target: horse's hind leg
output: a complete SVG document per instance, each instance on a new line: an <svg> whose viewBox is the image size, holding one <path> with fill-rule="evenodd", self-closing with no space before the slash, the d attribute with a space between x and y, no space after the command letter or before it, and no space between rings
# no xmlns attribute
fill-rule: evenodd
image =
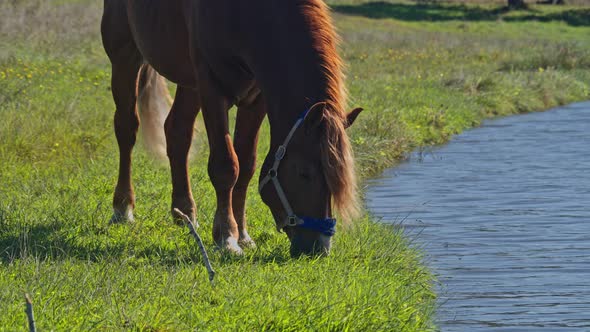
<svg viewBox="0 0 590 332"><path fill-rule="evenodd" d="M133 220L133 212L135 197L131 181L131 153L136 140L136 136L139 124L139 119L136 108L136 84L139 70L142 64L142 59L132 39L127 23L125 10L120 1L114 2L105 1L105 10L102 23L102 29L103 44L112 64L112 76L111 89L116 108L114 119L115 132L119 148L119 174L113 200L114 213L111 222L118 222L128 220Z"/></svg>
<svg viewBox="0 0 590 332"><path fill-rule="evenodd" d="M113 199L113 207L114 213L110 222L133 221L133 209L135 206L135 196L131 182L131 152L135 143L139 121L135 104L136 98L135 90L137 74L139 66L136 62L132 61L126 64L117 63L113 63L112 85L113 95L116 107L115 116L115 134L119 148L119 175Z"/></svg>
<svg viewBox="0 0 590 332"><path fill-rule="evenodd" d="M131 179L131 156L133 147L136 141L136 136L139 124L139 119L136 108L136 95L135 91L137 74L139 69L139 65L131 60L130 62L124 65L120 63L117 64L113 63L112 82L112 92L116 106L116 110L114 120L115 133L119 148L119 174L113 200L114 213L111 222L118 222L128 220L133 221L133 210L135 203L135 197Z"/></svg>
<svg viewBox="0 0 590 332"><path fill-rule="evenodd" d="M171 169L173 189L172 198L172 209L177 208L185 214L195 221L195 204L193 199L188 176L188 160L187 158L192 139L195 119L200 109L200 100L198 91L178 86L171 111L165 123L165 131L167 142L167 153L169 158Z"/></svg>
<svg viewBox="0 0 590 332"><path fill-rule="evenodd" d="M260 93L253 104L238 106L234 137L234 146L239 162L239 175L233 190L233 195L232 199L233 207L233 211L238 227L240 245L247 247L255 246L254 242L248 234L245 210L245 204L248 186L251 179L256 169L256 149L257 145L259 128L266 114L266 107L262 96Z"/></svg>

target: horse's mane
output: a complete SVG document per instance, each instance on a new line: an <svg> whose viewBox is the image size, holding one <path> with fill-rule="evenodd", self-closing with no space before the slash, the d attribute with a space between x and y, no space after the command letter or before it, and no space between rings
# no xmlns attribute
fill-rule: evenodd
<svg viewBox="0 0 590 332"><path fill-rule="evenodd" d="M333 197L333 205L345 222L350 220L358 215L359 210L354 160L351 146L347 134L345 133L347 92L344 85L343 62L337 52L338 44L340 40L333 26L328 7L323 0L308 0L303 2L302 9L304 17L309 27L314 48L317 53L325 81L325 104L323 123L324 129L323 138L320 142L322 157L321 163L328 186Z"/></svg>

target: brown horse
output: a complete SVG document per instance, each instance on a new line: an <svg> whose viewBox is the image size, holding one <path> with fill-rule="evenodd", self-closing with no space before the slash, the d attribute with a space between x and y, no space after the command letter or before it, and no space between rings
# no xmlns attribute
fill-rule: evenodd
<svg viewBox="0 0 590 332"><path fill-rule="evenodd" d="M335 221L331 218L333 205L345 220L351 218L357 210L356 185L352 152L345 130L361 111L357 109L347 115L344 110L346 93L343 83L342 62L336 51L338 38L333 28L328 9L322 0L266 0L244 1L220 0L145 0L139 1L105 0L101 29L104 47L112 64L112 92L116 107L114 123L120 154L119 175L113 201L114 209L113 222L133 219L135 198L131 182L131 155L140 121L136 106L138 102L143 123L149 128L158 129L157 121L153 122L154 115L168 113L164 102L168 96L162 76L177 84L176 96L163 126L172 176L172 208L178 208L194 220L196 211L188 178L187 156L191 142L196 115L202 109L210 150L208 173L216 192L217 204L213 227L213 237L218 246L236 253L242 253L241 246L255 245L248 233L244 206L248 184L255 171L256 150L259 127L267 114L271 131L270 150L261 169L260 193L263 200L270 208L279 230L284 230L291 240L291 255L329 252ZM237 104L237 115L233 141L228 130L228 109Z"/></svg>

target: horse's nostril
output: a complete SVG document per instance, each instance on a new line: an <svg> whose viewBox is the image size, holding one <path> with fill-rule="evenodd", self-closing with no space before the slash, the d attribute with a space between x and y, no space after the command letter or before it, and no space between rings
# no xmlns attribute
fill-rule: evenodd
<svg viewBox="0 0 590 332"><path fill-rule="evenodd" d="M314 239L307 239L302 236L294 236L291 242L290 254L293 258L298 257L302 255L313 256L327 256L329 253L331 245L330 239L331 238L323 235L316 235Z"/></svg>
<svg viewBox="0 0 590 332"><path fill-rule="evenodd" d="M291 257L296 258L297 258L304 255L307 256L326 256L330 253L328 248L321 248L315 247L303 249L292 246L290 251Z"/></svg>

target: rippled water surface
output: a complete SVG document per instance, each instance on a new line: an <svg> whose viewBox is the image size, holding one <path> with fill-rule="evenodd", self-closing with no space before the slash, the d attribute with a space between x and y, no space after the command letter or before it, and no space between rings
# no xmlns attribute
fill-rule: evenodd
<svg viewBox="0 0 590 332"><path fill-rule="evenodd" d="M455 137L449 145L424 153L414 153L409 162L385 172L383 177L372 182L367 194L367 204L371 212L385 222L400 224L425 248L427 262L438 276L441 283L438 323L442 331L590 331L590 101L543 112L516 116L488 122L483 126Z"/></svg>

